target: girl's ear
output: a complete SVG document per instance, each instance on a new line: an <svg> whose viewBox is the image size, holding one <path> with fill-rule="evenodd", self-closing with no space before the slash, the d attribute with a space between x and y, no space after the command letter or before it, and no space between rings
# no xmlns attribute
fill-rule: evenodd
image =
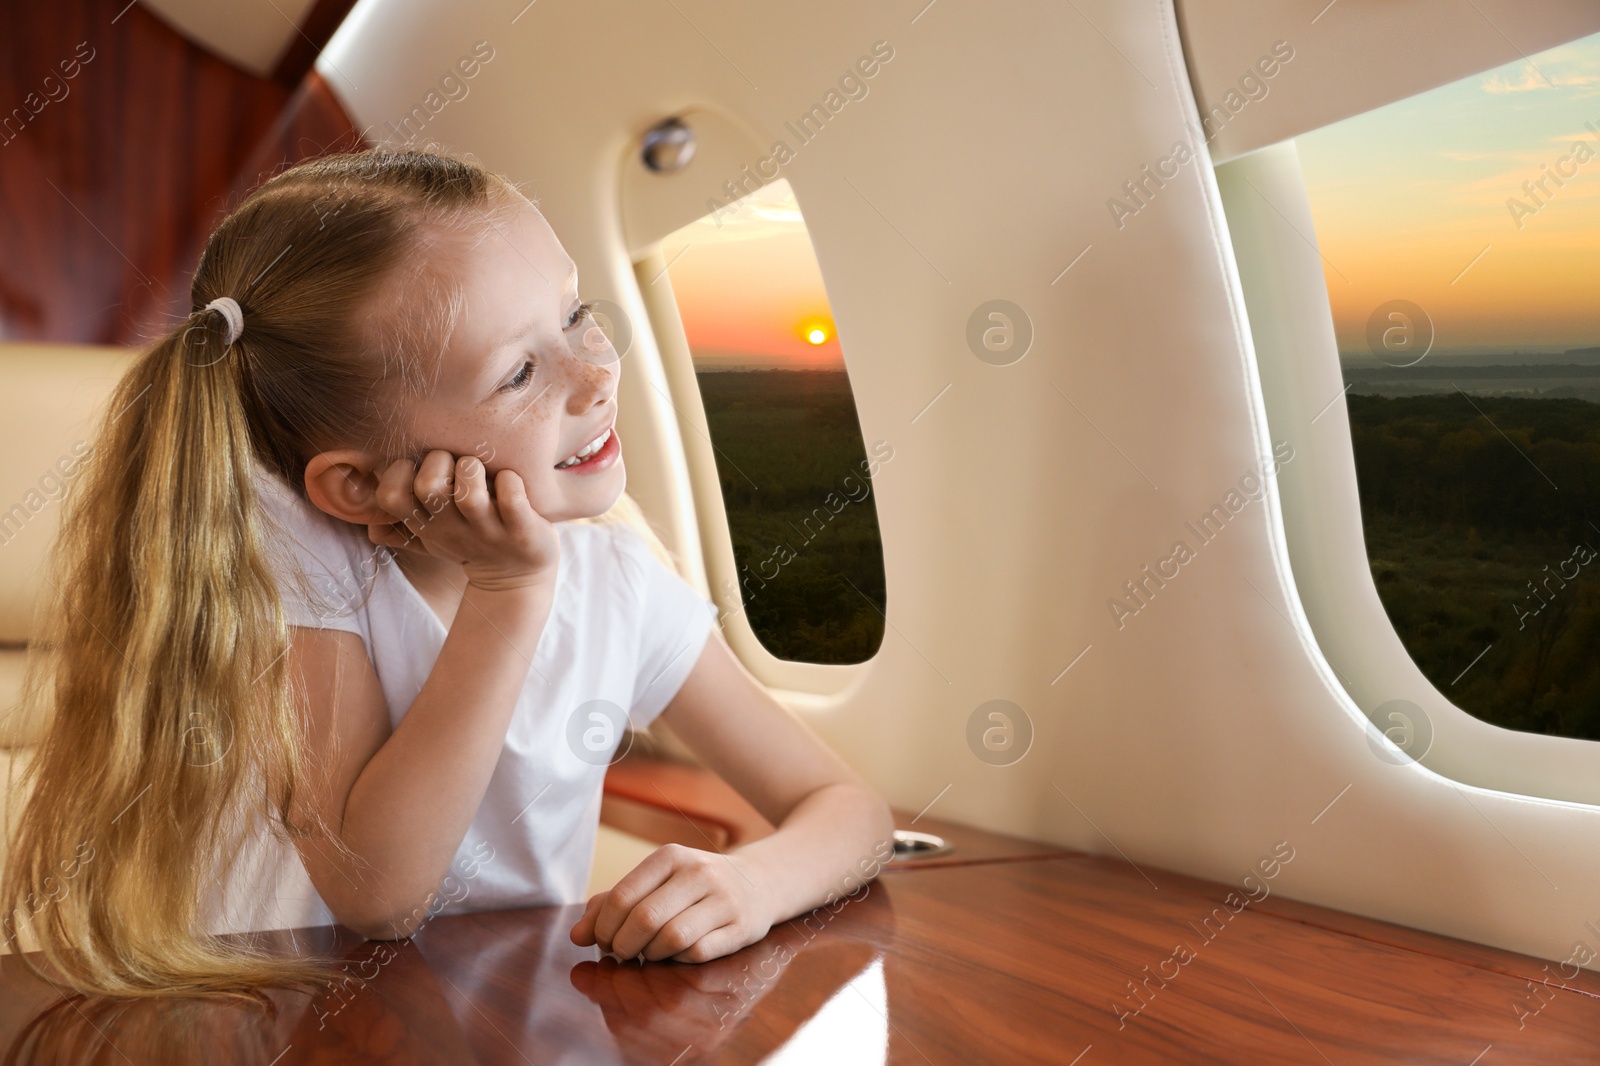
<svg viewBox="0 0 1600 1066"><path fill-rule="evenodd" d="M305 471L305 484L308 497L318 509L338 519L360 525L396 522L396 517L385 512L376 502L375 494L379 481L378 459L369 453L350 449L319 453L310 460Z"/></svg>

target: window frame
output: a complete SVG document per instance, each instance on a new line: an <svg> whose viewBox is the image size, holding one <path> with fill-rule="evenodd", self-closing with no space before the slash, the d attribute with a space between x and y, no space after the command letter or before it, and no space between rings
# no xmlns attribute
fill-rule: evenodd
<svg viewBox="0 0 1600 1066"><path fill-rule="evenodd" d="M1361 517L1353 447L1329 297L1297 150L1292 139L1216 165L1214 171L1246 309L1271 436L1293 442L1297 459L1278 474L1287 551L1304 610L1319 648L1353 701L1368 717L1388 699L1407 699L1422 709L1431 727L1431 741L1418 761L1427 769L1458 782L1508 793L1578 804L1600 804L1600 742L1512 730L1485 722L1453 704L1416 666L1382 606L1370 566ZM1390 724L1373 720L1380 731Z"/></svg>

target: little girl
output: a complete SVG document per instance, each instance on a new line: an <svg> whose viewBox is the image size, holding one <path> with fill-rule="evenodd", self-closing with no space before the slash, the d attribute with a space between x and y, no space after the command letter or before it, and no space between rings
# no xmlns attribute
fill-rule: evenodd
<svg viewBox="0 0 1600 1066"><path fill-rule="evenodd" d="M75 492L67 499L49 581L54 593L30 666L27 697L48 705L51 725L24 776L29 798L14 831L0 892L5 938L34 937L57 981L86 992L128 995L246 992L271 985L320 985L326 960L277 959L238 939L218 940L218 914L293 903L259 896L292 881L281 862L229 881L265 839L315 888L282 925L336 920L370 939L407 938L433 913L583 902L604 775L626 733L663 715L681 739L777 827L777 833L724 854L667 844L587 905L570 938L625 958L706 962L761 939L773 924L854 891L890 857L892 824L888 806L744 670L713 625L716 609L679 576L628 496L616 423L618 355L579 299L575 266L538 210L503 177L441 154L376 150L322 158L281 172L252 193L212 234L195 273L191 316L141 356L118 384Z"/></svg>

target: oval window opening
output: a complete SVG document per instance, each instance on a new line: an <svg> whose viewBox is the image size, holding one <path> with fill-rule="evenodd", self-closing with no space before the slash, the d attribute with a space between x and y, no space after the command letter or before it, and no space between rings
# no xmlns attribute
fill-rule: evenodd
<svg viewBox="0 0 1600 1066"><path fill-rule="evenodd" d="M661 245L701 393L728 520L742 605L757 639L776 658L822 664L856 664L872 658L883 641L886 603L882 549L871 481L883 458L863 441L848 374L815 254L797 201L787 180L781 179L666 236Z"/></svg>

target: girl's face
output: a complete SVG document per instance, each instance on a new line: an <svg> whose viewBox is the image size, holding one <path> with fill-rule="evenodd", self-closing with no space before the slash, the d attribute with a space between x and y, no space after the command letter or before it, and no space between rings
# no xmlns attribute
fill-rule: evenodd
<svg viewBox="0 0 1600 1066"><path fill-rule="evenodd" d="M481 241L460 253L463 308L442 359L436 389L411 407L411 432L428 447L477 456L485 463L490 485L499 469L509 468L521 477L534 510L552 522L597 515L609 509L625 488L625 470L615 429L619 359L613 345L579 301L576 267L541 214L519 195L509 210L497 212ZM600 441L604 444L575 464L566 461Z"/></svg>

